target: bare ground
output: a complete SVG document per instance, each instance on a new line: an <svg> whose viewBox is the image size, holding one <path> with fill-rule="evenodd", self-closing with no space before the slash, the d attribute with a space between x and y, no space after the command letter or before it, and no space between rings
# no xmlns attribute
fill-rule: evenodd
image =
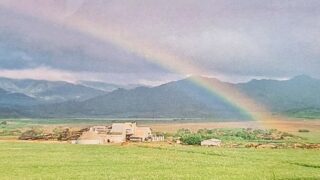
<svg viewBox="0 0 320 180"><path fill-rule="evenodd" d="M311 131L315 131L320 132L320 120L305 121L301 120L293 120L295 121L289 120L278 120L280 121L257 122L257 121L235 122L209 122L181 123L160 123L148 124L154 131L165 132L176 132L178 129L185 128L189 129L193 131L197 131L199 129L208 128L206 129L221 128L257 128L261 129L268 128L268 129L272 128L287 132L296 132L300 129L307 129Z"/></svg>

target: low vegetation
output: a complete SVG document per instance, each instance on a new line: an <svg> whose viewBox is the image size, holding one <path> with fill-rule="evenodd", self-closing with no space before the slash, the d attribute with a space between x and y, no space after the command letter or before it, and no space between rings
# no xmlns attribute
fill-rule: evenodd
<svg viewBox="0 0 320 180"><path fill-rule="evenodd" d="M187 129L181 129L176 133L175 137L180 139L184 144L191 145L198 145L204 140L214 138L219 139L225 141L277 141L284 140L288 141L297 140L301 140L302 138L289 133L279 131L275 129L266 130L256 129L247 128L247 129L242 128L240 129L201 129L194 133Z"/></svg>
<svg viewBox="0 0 320 180"><path fill-rule="evenodd" d="M1 130L0 131L0 136L17 136L21 135L21 130L13 130L3 129Z"/></svg>
<svg viewBox="0 0 320 180"><path fill-rule="evenodd" d="M311 130L306 129L299 129L298 132L305 133L311 132L309 131Z"/></svg>
<svg viewBox="0 0 320 180"><path fill-rule="evenodd" d="M1 121L0 124L0 136L17 136L21 135L22 131L19 126L13 125L11 124L7 121Z"/></svg>
<svg viewBox="0 0 320 180"><path fill-rule="evenodd" d="M47 132L43 129L39 128L33 128L31 129L26 131L22 133L19 137L20 140L53 140L64 141L75 140L79 138L82 134L84 131L88 131L89 130L88 128L84 128L79 130L72 130L68 128L56 128L51 131L52 132Z"/></svg>
<svg viewBox="0 0 320 180"><path fill-rule="evenodd" d="M188 129L179 129L176 134L158 132L154 132L154 134L164 136L171 144L172 142L181 143L185 145L200 145L203 140L212 139L218 139L222 141L222 146L232 148L249 148L253 147L258 148L299 148L316 149L320 149L320 145L318 142L314 143L309 143L305 137L303 139L302 137L285 132L279 131L275 129L264 130L260 129L242 128L231 129L223 128L218 129L200 129L196 132L192 132ZM71 128L65 128L59 127L54 129L50 131L37 127L33 127L29 129L22 132L18 130L12 130L0 131L0 135L3 134L9 136L19 136L18 139L23 140L41 140L62 141L66 141L75 140L79 138L84 131L88 131L88 128L77 129ZM306 130L302 129L298 132L306 132Z"/></svg>

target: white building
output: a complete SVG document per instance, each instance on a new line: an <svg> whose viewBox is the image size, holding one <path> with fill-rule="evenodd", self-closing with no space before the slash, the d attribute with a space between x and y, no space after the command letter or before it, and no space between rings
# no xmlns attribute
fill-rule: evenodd
<svg viewBox="0 0 320 180"><path fill-rule="evenodd" d="M201 142L201 146L220 146L221 144L221 140L217 139L208 139L210 140L205 140Z"/></svg>
<svg viewBox="0 0 320 180"><path fill-rule="evenodd" d="M115 143L122 143L128 141L128 140L133 141L137 141L141 142L144 141L161 140L164 138L156 138L152 134L151 128L149 127L138 127L136 123L113 123L111 127L103 126L95 126L91 127L89 131L84 133L83 134L76 142L78 144L94 144Z"/></svg>

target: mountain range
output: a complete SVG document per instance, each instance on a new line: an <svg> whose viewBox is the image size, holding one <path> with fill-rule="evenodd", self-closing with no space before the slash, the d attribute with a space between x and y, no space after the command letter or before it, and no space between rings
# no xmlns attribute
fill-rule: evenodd
<svg viewBox="0 0 320 180"><path fill-rule="evenodd" d="M17 93L26 95L35 99L42 104L63 102L72 100L81 101L95 97L115 90L121 88L127 89L131 89L140 86L138 85L127 85L127 86L95 81L80 81L76 83L72 83L60 81L53 81L37 80L25 79L21 80L5 78L0 78L0 88L6 91L13 93Z"/></svg>
<svg viewBox="0 0 320 180"><path fill-rule="evenodd" d="M247 115L227 103L220 97L192 83L189 78L171 82L155 87L141 87L122 89L120 85L115 85L99 82L80 82L76 84L61 82L54 82L30 80L15 80L2 78L0 81L0 115L5 116L14 115L20 117L115 117L154 118L204 118L241 120L250 118ZM303 75L287 80L254 80L244 83L231 83L223 82L217 79L212 78L208 79L218 84L231 86L252 98L257 102L266 106L274 113L278 113L291 116L302 117L316 116L320 115L320 80Z"/></svg>

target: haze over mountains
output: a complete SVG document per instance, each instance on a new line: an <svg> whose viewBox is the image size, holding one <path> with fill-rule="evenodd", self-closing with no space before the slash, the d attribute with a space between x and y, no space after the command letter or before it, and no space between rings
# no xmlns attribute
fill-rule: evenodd
<svg viewBox="0 0 320 180"><path fill-rule="evenodd" d="M76 83L71 83L60 81L56 81L34 80L31 79L21 80L5 78L0 78L0 88L6 91L13 93L19 93L33 98L42 104L63 102L71 100L81 101L92 98L96 96L104 94L110 92L119 88L130 89L136 87L140 85L130 85L126 86L93 81L80 81Z"/></svg>
<svg viewBox="0 0 320 180"><path fill-rule="evenodd" d="M157 118L161 117L176 118L202 118L243 120L248 119L247 115L228 104L220 97L204 89L193 84L187 79L176 81L153 87L139 87L132 89L128 86L125 90L122 86L98 82L80 82L77 84L73 84L65 82L57 82L30 80L17 80L2 78L0 80L0 115L3 117L90 117L114 117ZM268 107L272 112L301 117L312 115L316 116L320 115L320 80L312 78L308 76L302 75L293 78L289 80L280 81L276 80L253 80L249 82L235 84L227 83L260 103ZM210 81L214 81L222 84L226 83L210 77Z"/></svg>

